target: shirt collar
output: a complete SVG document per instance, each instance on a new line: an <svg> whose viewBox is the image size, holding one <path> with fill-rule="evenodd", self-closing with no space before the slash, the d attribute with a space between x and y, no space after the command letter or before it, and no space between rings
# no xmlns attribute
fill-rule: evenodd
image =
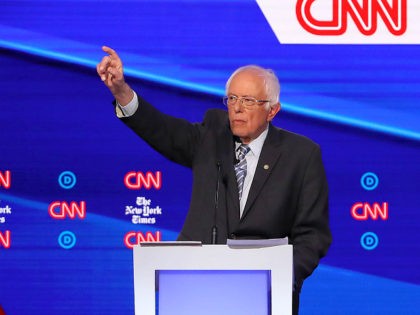
<svg viewBox="0 0 420 315"><path fill-rule="evenodd" d="M251 154L252 153L258 158L262 150L262 148L268 133L269 125L267 125L267 128L255 139L251 141L248 145L250 149ZM235 142L235 152L237 152L237 150L241 144L240 142Z"/></svg>

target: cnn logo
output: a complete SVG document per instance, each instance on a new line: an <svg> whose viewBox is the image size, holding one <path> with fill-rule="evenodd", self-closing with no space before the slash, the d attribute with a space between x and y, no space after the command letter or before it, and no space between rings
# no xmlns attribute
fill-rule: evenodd
<svg viewBox="0 0 420 315"><path fill-rule="evenodd" d="M308 32L317 35L343 35L347 30L349 18L353 21L359 32L365 35L371 35L376 32L379 19L381 19L391 34L398 36L404 34L407 28L407 0L393 0L391 5L388 0L363 0L361 5L359 0L332 0L329 14L331 18L327 19L320 19L314 16L314 12L313 7L316 7L315 2L321 2L316 0L298 0L296 6L296 16L301 26Z"/></svg>
<svg viewBox="0 0 420 315"><path fill-rule="evenodd" d="M280 43L327 44L420 44L420 2L403 0L299 0L293 1L271 0L256 0L266 19Z"/></svg>
<svg viewBox="0 0 420 315"><path fill-rule="evenodd" d="M78 203L73 201L69 203L65 202L58 201L54 201L49 205L48 210L49 215L54 219L61 220L68 218L72 219L76 219L77 216L81 219L85 219L86 215L86 202L82 201Z"/></svg>
<svg viewBox="0 0 420 315"><path fill-rule="evenodd" d="M124 183L127 188L134 190L138 190L143 188L148 189L154 188L158 190L161 189L162 183L162 175L160 171L158 171L153 174L152 172L147 172L145 175L141 172L137 172L131 171L126 174L124 178Z"/></svg>
<svg viewBox="0 0 420 315"><path fill-rule="evenodd" d="M156 231L154 235L152 232L146 232L145 234L141 232L129 231L131 232L126 233L125 237L124 238L124 243L127 248L131 249L135 246L143 242L160 242L161 240L161 233L160 231Z"/></svg>
<svg viewBox="0 0 420 315"><path fill-rule="evenodd" d="M353 205L351 209L351 214L354 219L360 221L365 221L370 218L377 221L380 217L382 220L388 220L389 216L389 207L388 202L383 202L382 204L376 203L371 204L367 203L358 202Z"/></svg>

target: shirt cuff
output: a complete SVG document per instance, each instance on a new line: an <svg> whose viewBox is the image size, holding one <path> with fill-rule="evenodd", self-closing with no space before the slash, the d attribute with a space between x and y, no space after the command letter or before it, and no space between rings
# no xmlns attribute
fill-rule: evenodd
<svg viewBox="0 0 420 315"><path fill-rule="evenodd" d="M133 97L131 101L126 105L125 106L121 106L117 101L116 104L116 114L118 118L129 117L133 115L137 110L139 105L138 98L137 94L133 91Z"/></svg>

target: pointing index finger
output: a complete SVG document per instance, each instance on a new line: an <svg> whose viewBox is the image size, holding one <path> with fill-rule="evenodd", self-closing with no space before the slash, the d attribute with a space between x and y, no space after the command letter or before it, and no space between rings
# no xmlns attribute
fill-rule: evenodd
<svg viewBox="0 0 420 315"><path fill-rule="evenodd" d="M118 56L116 52L111 48L107 46L104 46L103 45L102 50L110 55L110 56L118 58Z"/></svg>

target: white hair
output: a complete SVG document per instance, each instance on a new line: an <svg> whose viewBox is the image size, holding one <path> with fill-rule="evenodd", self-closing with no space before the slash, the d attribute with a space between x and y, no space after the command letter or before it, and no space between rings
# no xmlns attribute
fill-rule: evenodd
<svg viewBox="0 0 420 315"><path fill-rule="evenodd" d="M247 65L237 69L233 72L229 78L226 83L225 90L227 94L229 87L231 82L234 76L239 73L245 71L252 70L258 73L255 75L262 77L264 81L265 90L267 95L268 99L270 99L270 106L279 102L280 94L280 85L279 80L273 70L263 68L257 65Z"/></svg>

